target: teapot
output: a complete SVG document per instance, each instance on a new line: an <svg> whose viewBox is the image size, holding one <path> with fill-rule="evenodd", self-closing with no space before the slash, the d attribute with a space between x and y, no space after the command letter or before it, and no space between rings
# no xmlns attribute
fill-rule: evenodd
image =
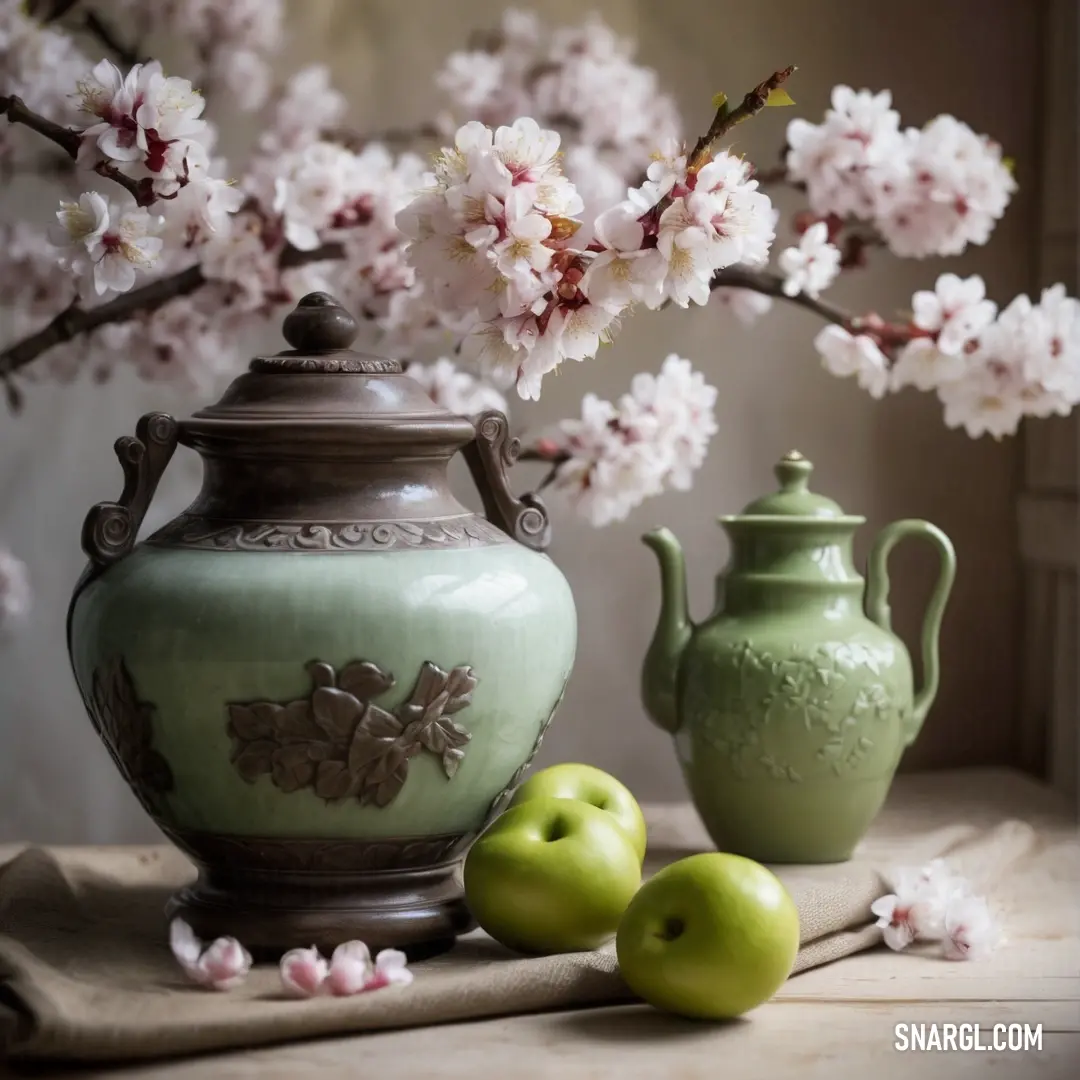
<svg viewBox="0 0 1080 1080"><path fill-rule="evenodd" d="M813 464L793 450L774 467L780 490L750 503L741 514L720 517L732 547L729 562L716 581L716 610L697 626L689 618L683 552L672 532L662 527L642 537L661 563L662 600L658 623L642 667L642 695L649 718L674 737L676 753L693 802L713 841L720 849L769 863L825 863L846 861L881 808L904 750L917 739L939 685L938 634L957 566L951 541L939 528L923 520L900 520L883 528L871 546L865 581L854 566L851 542L866 518L845 514L835 502L808 489ZM922 537L936 548L941 564L922 627L922 685L915 690L910 655L891 627L887 559L895 543L907 537Z"/></svg>
<svg viewBox="0 0 1080 1080"><path fill-rule="evenodd" d="M327 951L347 939L429 953L445 948L471 926L458 871L467 845L512 798L561 700L576 651L576 612L567 581L545 552L550 533L547 511L536 496L514 497L505 471L520 452L500 411L469 420L437 405L397 361L351 350L359 325L331 296L317 292L304 297L282 325L289 350L254 359L217 402L182 420L153 412L115 446L126 479L120 498L91 508L81 540L90 562L76 588L68 613L68 643L74 674L90 719L132 791L163 832L195 861L198 879L169 900L168 914L183 917L202 939L233 935L258 954L316 945ZM158 481L178 445L194 449L203 459L203 487L188 510L138 543L138 533ZM485 515L472 514L449 490L446 468L461 449L482 495Z"/></svg>

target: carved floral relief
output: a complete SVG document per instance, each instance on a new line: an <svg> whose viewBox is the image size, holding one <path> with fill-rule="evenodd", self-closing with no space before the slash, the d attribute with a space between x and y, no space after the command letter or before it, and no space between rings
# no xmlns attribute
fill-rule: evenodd
<svg viewBox="0 0 1080 1080"><path fill-rule="evenodd" d="M739 644L727 655L726 664L732 669L725 675L719 700L688 703L690 711L705 716L704 735L712 746L727 755L736 774L743 777L763 775L799 784L805 777L806 766L779 759L765 750L766 734L771 725L794 718L803 725L814 748L811 760L837 777L857 768L883 734L880 726L896 715L903 726L906 719L905 697L892 682L891 657L860 643L829 643L807 651L796 648L778 656L747 641Z"/></svg>
<svg viewBox="0 0 1080 1080"><path fill-rule="evenodd" d="M125 779L140 802L150 811L173 786L173 776L168 761L153 747L153 726L156 710L153 704L139 700L132 678L122 657L117 657L93 672L90 706L97 729L111 751Z"/></svg>
<svg viewBox="0 0 1080 1080"><path fill-rule="evenodd" d="M447 779L455 775L471 736L453 717L469 705L478 680L469 666L458 666L448 672L425 661L409 699L391 712L373 701L394 687L394 677L370 661L354 661L336 672L331 665L317 661L307 665L314 684L310 697L285 703L262 701L229 704L227 731L233 741L232 765L250 783L267 774L278 789L286 793L308 788L327 802L356 798L362 805L389 806L406 783L410 760L424 751L439 758Z"/></svg>

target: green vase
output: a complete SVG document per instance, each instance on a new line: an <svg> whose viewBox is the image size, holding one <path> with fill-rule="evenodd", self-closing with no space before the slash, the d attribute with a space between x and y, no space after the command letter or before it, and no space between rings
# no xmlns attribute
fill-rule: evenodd
<svg viewBox="0 0 1080 1080"><path fill-rule="evenodd" d="M87 518L82 541L91 561L70 606L69 644L75 676L92 720L129 785L160 828L199 865L199 881L170 900L169 913L184 917L202 937L232 934L259 953L360 938L372 945L435 951L471 926L456 871L467 845L512 797L561 699L576 653L576 614L567 581L545 553L549 527L542 502L512 496L504 469L518 453L502 413L487 413L474 424L437 406L397 363L348 351L356 323L329 298L316 294L303 300L284 327L293 351L255 360L218 403L182 422L154 413L116 447L128 481L118 502L98 505ZM178 443L195 448L204 459L204 488L189 510L138 545L135 536L159 478ZM483 494L486 516L471 514L450 492L445 471L455 451L462 448Z"/></svg>
<svg viewBox="0 0 1080 1080"><path fill-rule="evenodd" d="M717 580L717 609L697 626L688 617L683 554L673 534L662 528L642 538L658 554L662 575L662 605L658 625L643 667L642 694L651 719L674 736L676 752L694 804L719 849L771 863L827 863L847 860L882 806L904 749L916 739L937 692L939 677L938 632L955 573L955 555L949 539L926 521L902 520L883 528L872 547L865 581L853 564L852 539L864 518L844 514L834 502L808 490L812 464L794 451L775 467L781 490L751 503L742 514L720 518L732 544L729 564ZM923 684L915 691L909 653L889 625L887 558L896 542L910 535L931 541L941 557L940 573L925 616L922 634Z"/></svg>

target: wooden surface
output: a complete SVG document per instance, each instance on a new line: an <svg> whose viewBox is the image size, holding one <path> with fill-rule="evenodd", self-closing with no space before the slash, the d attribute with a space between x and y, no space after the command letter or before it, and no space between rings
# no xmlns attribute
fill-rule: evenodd
<svg viewBox="0 0 1080 1080"><path fill-rule="evenodd" d="M987 1075L1008 1080L1073 1076L1080 1057L1080 844L1066 804L1036 783L1013 773L986 770L977 786L952 785L942 774L903 778L912 795L955 821L977 825L1006 813L1031 824L1043 839L1039 849L990 899L1002 912L1008 940L989 960L953 964L934 956L873 950L792 978L773 1000L735 1024L707 1025L665 1016L644 1006L607 1007L348 1037L125 1069L55 1074L134 1080L248 1080L297 1080L342 1077L582 1078L776 1078L917 1077L921 1080ZM987 1042L995 1024L1042 1024L1042 1050L1035 1052L899 1052L894 1048L895 1024L980 1024ZM38 1067L36 1077L54 1075Z"/></svg>

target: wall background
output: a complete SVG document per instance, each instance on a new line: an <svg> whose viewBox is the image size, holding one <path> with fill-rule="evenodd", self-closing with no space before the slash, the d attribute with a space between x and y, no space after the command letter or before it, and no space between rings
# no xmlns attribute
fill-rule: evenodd
<svg viewBox="0 0 1080 1080"><path fill-rule="evenodd" d="M649 726L638 700L638 672L658 606L658 573L639 535L661 522L674 529L686 547L694 616L707 615L715 574L726 558L726 543L714 519L773 487L772 464L793 447L814 460L816 487L869 519L856 544L861 559L878 527L897 517L927 517L946 529L959 549L960 571L942 639L944 673L939 699L906 768L1011 761L1020 664L1014 495L1019 458L1017 441L976 441L944 428L936 400L912 390L880 403L820 370L809 342L819 325L809 313L778 305L769 319L747 331L716 309L638 314L602 359L564 369L537 405L511 403L516 427L536 426L574 411L586 390L615 397L638 369L655 370L671 350L691 358L719 386L718 434L692 494L656 498L621 525L595 530L556 504L553 554L578 596L581 642L571 687L537 764L582 759L617 774L643 799L678 799L682 785L666 736ZM725 0L599 0L593 5L618 31L638 38L641 56L677 95L691 136L708 121L713 93L740 94L779 65L800 65L790 87L801 116L820 117L834 83L890 89L906 123L917 125L945 110L997 138L1015 160L1021 189L989 246L949 262L948 269L984 275L991 296L1003 301L1031 287L1038 236L1040 4L992 0L911 0L903 5L871 5L855 0L777 0L754 6ZM67 669L63 625L68 594L80 570L79 529L87 507L119 493L120 475L110 445L152 407L186 414L200 403L165 385L146 385L123 372L108 386L33 386L21 417L0 416L0 538L30 563L38 605L22 631L0 647L0 839L121 842L154 835L90 728ZM291 0L291 45L281 69L324 59L351 101L353 126L369 129L420 121L439 105L430 77L447 53L463 45L470 29L496 23L503 6L490 0L322 0L317 4ZM830 296L847 307L892 312L947 267L935 260L902 263L883 256L867 271L836 286ZM916 548L895 554L893 607L896 627L912 642L934 571L931 553ZM154 528L184 508L198 484L198 463L183 451L170 469L146 528ZM775 110L738 129L738 147L760 162L775 159L790 111ZM4 212L49 219L52 195L26 187L4 197ZM579 4L551 0L535 6L554 22L580 19ZM249 141L250 131L225 132L235 146ZM963 39L931 27L964 26ZM519 485L540 479L520 466ZM780 208L795 209L798 201L781 194Z"/></svg>

